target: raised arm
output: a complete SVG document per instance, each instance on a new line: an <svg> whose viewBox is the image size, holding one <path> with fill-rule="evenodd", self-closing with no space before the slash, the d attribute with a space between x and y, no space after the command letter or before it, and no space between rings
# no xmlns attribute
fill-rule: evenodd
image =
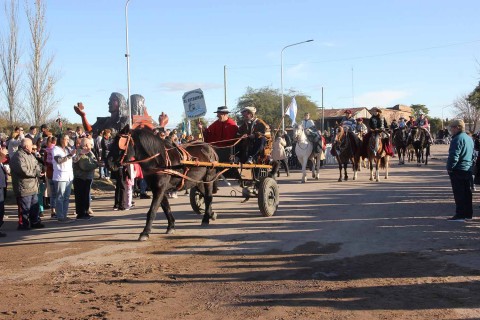
<svg viewBox="0 0 480 320"><path fill-rule="evenodd" d="M83 103L79 102L78 104L74 106L74 109L77 114L81 116L83 126L85 131L92 131L92 126L91 126L86 118L86 115L84 111L83 112L84 108Z"/></svg>

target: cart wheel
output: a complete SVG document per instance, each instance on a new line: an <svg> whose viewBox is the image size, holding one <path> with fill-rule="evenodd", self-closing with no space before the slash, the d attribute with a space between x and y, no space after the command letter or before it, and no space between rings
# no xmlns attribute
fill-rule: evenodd
<svg viewBox="0 0 480 320"><path fill-rule="evenodd" d="M192 208L195 213L203 215L205 212L204 205L205 207L204 199L204 195L202 194L197 186L190 188L189 198L190 196L190 203Z"/></svg>
<svg viewBox="0 0 480 320"><path fill-rule="evenodd" d="M263 216L266 217L272 216L276 211L279 204L279 195L278 186L275 180L271 178L267 177L260 181L258 192L258 202L259 208Z"/></svg>

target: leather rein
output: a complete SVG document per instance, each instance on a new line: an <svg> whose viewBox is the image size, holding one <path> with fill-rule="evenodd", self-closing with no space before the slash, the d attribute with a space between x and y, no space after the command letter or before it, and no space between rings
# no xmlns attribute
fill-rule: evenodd
<svg viewBox="0 0 480 320"><path fill-rule="evenodd" d="M187 175L191 166L195 166L200 167L198 159L192 156L186 149L179 145L177 145L172 148L165 148L165 167L161 167L157 170L151 172L148 174L165 174L182 178L181 183L177 186L177 190L182 190L186 180L196 183L210 184L217 180L221 175L229 169L229 167L217 173L213 179L209 181L194 180ZM162 155L163 153L159 152L149 157L143 159L127 161L124 161L129 145L133 147L135 143L130 133L121 135L118 143L119 149L124 151L120 161L120 165L136 164L150 161ZM185 165L186 164L174 165L173 166L168 153L170 150L174 150L178 152L180 156L180 164L183 161L196 162L197 165L193 164ZM175 169L184 169L184 174L175 170ZM216 166L212 163L212 168ZM206 167L203 164L202 167Z"/></svg>

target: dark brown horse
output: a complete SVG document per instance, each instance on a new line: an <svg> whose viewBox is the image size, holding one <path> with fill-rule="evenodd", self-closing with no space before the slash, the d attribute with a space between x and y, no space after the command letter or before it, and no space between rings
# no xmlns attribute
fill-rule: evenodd
<svg viewBox="0 0 480 320"><path fill-rule="evenodd" d="M399 165L405 164L405 157L407 149L407 141L408 135L406 131L406 128L399 128L394 131L392 140L398 155Z"/></svg>
<svg viewBox="0 0 480 320"><path fill-rule="evenodd" d="M202 225L208 225L210 219L215 217L211 206L212 200L213 182L217 177L216 169L212 167L198 166L184 166L180 160L190 160L202 162L218 162L218 156L210 145L203 143L189 143L182 147L172 144L170 140L162 139L149 128L136 129L131 132L127 125L115 138L111 145L107 161L109 167L113 170L129 163L127 159L133 159L140 164L145 180L152 191L153 197L147 216L146 225L139 237L140 242L148 239L159 206L161 205L168 221L167 233L173 233L175 229L175 221L166 194L169 189L188 189L196 185L204 196L205 206L205 213L202 220Z"/></svg>
<svg viewBox="0 0 480 320"><path fill-rule="evenodd" d="M374 181L373 167L375 163L375 181L379 182L379 168L385 169L385 179L388 179L389 157L386 151L383 135L383 133L378 131L373 131L368 140L363 143L368 143L367 147L367 151L370 164L370 181Z"/></svg>
<svg viewBox="0 0 480 320"><path fill-rule="evenodd" d="M415 149L415 153L417 160L417 166L421 166L422 162L423 163L428 166L428 158L430 154L430 145L428 141L427 134L424 129L416 127L412 127L409 138L409 143L411 143Z"/></svg>
<svg viewBox="0 0 480 320"><path fill-rule="evenodd" d="M359 170L361 151L361 141L358 136L350 132L344 130L343 126L338 126L335 132L336 132L332 146L332 149L335 154L339 167L339 177L338 182L342 182L342 168L343 166L344 175L343 180L348 181L347 167L349 163L352 163L354 173L353 180L357 180L357 173Z"/></svg>

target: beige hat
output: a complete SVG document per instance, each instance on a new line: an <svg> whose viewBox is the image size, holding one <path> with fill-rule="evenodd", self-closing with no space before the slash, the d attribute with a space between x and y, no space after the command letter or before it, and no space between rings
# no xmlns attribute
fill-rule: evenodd
<svg viewBox="0 0 480 320"><path fill-rule="evenodd" d="M256 108L252 106L248 106L244 108L241 110L241 114L242 113L247 111L253 114L257 113L256 112Z"/></svg>
<svg viewBox="0 0 480 320"><path fill-rule="evenodd" d="M377 107L372 107L374 108L371 108L370 112L372 112L376 111L381 113L383 111Z"/></svg>
<svg viewBox="0 0 480 320"><path fill-rule="evenodd" d="M464 120L460 119L453 119L450 123L451 128L453 126L457 126L462 130L460 131L464 131L465 127L465 125Z"/></svg>

